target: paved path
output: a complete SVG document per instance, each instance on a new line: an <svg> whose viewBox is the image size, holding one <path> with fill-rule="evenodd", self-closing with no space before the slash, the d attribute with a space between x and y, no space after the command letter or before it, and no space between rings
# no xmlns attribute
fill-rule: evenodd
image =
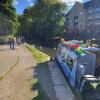
<svg viewBox="0 0 100 100"><path fill-rule="evenodd" d="M10 68L12 64L13 65L17 60L17 55L16 50L11 50L10 51L9 46L5 45L0 45L0 77L8 68L9 70L9 66Z"/></svg>
<svg viewBox="0 0 100 100"><path fill-rule="evenodd" d="M34 82L38 79L39 79L39 83L40 83L42 87L50 98L50 100L57 100L56 97L53 87L52 81L51 78L49 71L47 71L48 69L41 67L40 68L38 64L37 66L36 60L33 57L30 51L28 50L23 46L19 47L17 47L17 49L19 56L19 62L3 77L4 78L0 80L0 100L36 100L34 99L37 95L38 97L38 91L33 89L34 87L35 89L35 84L33 85ZM34 76L34 81L33 79Z"/></svg>
<svg viewBox="0 0 100 100"><path fill-rule="evenodd" d="M0 80L0 100L32 100L32 99L34 96L34 94L31 89L32 87L33 70L34 69L29 70L27 69L35 66L35 64L36 64L34 59L33 58L33 57L29 51L24 47L19 47L18 49L19 57L19 61L17 65L6 74L2 80Z"/></svg>
<svg viewBox="0 0 100 100"><path fill-rule="evenodd" d="M37 94L37 90L33 90L32 88L34 87L33 83L35 80L33 80L33 76L36 79L38 79L42 87L46 92L50 98L50 100L73 100L73 95L68 85L64 80L64 78L61 74L61 73L57 67L53 68L52 66L53 66L56 64L52 65L52 63L50 69L51 73L51 76L50 76L49 70L43 67L38 67L40 66L36 64L36 60L35 60L30 52L23 46L19 47L17 47L17 49L19 56L19 61L0 81L0 100L36 100L34 99ZM6 49L1 48L0 50L3 52L7 50L7 52L11 52L13 53L16 51L10 51L5 47ZM53 83L52 81L51 78L52 75L53 79ZM4 57L3 59L5 59ZM52 86L54 85L54 87Z"/></svg>
<svg viewBox="0 0 100 100"><path fill-rule="evenodd" d="M49 69L45 67L48 67L48 64L46 63L44 63L44 66L42 66L38 65L35 70L35 73L37 73L36 77L39 79L39 83L40 83L43 89L44 89L48 96L50 100L58 100L58 97L57 99L56 94L54 88L53 83ZM45 66L45 64L46 64L46 65Z"/></svg>
<svg viewBox="0 0 100 100"><path fill-rule="evenodd" d="M67 82L61 72L58 66L55 61L51 61L47 64L49 64L49 67L51 74L54 85L55 90L56 92L56 96L58 99L59 100L76 100L74 95L73 95L72 91L69 86Z"/></svg>

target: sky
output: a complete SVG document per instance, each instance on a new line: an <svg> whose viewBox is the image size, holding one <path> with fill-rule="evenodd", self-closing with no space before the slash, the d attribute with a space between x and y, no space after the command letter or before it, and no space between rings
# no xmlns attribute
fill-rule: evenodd
<svg viewBox="0 0 100 100"><path fill-rule="evenodd" d="M23 13L23 11L26 7L31 6L33 6L35 2L35 0L15 0L14 3L15 9L16 7L17 14L19 14ZM69 10L72 6L73 6L76 1L83 2L90 1L88 0L59 0L66 3L67 3L68 7Z"/></svg>

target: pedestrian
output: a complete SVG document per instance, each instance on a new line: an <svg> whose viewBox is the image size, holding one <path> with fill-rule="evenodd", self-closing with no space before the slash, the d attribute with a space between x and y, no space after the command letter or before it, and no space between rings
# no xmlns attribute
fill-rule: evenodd
<svg viewBox="0 0 100 100"><path fill-rule="evenodd" d="M23 36L20 37L21 41L21 44L24 44L25 41Z"/></svg>
<svg viewBox="0 0 100 100"><path fill-rule="evenodd" d="M10 49L14 50L15 48L15 42L14 37L9 37L9 43Z"/></svg>
<svg viewBox="0 0 100 100"><path fill-rule="evenodd" d="M21 43L21 38L19 37L17 37L17 44L20 45Z"/></svg>

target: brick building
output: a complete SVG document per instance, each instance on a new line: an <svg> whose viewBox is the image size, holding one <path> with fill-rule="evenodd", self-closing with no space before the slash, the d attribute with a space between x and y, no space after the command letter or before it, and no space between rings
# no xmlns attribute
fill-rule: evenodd
<svg viewBox="0 0 100 100"><path fill-rule="evenodd" d="M76 2L72 8L66 15L66 19L65 24L68 29L68 33L73 34L79 33L77 34L81 37L80 38L88 39L87 38L93 39L91 38L97 38L95 39L100 40L100 0L91 0L89 1L84 3Z"/></svg>

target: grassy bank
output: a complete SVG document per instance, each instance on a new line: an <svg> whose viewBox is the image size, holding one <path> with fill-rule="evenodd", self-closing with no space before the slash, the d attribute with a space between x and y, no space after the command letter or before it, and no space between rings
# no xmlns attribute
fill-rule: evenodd
<svg viewBox="0 0 100 100"><path fill-rule="evenodd" d="M46 62L49 57L49 56L46 55L38 50L39 49L34 48L30 45L26 44L26 46L32 53L34 57L37 61L37 67L36 65L35 70L39 69L41 67L43 70L44 68L47 73L49 71L48 66ZM32 90L34 94L34 96L32 100L51 100L49 98L42 87L39 81L38 77L34 76L33 78L33 82L31 83L33 83Z"/></svg>
<svg viewBox="0 0 100 100"><path fill-rule="evenodd" d="M38 49L34 48L30 45L26 44L26 47L31 51L33 55L36 59L38 62L39 63L47 61L49 58L50 57L45 54L39 51Z"/></svg>

